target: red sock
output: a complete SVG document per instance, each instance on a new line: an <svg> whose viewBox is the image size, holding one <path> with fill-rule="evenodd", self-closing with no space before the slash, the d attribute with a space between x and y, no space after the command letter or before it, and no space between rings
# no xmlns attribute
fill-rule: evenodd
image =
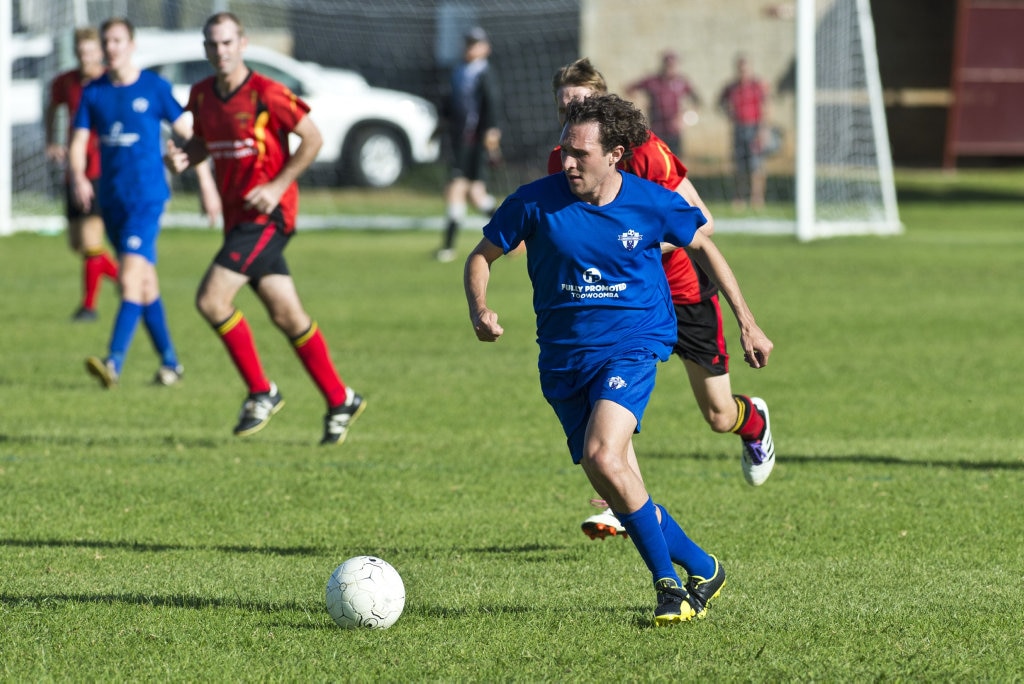
<svg viewBox="0 0 1024 684"><path fill-rule="evenodd" d="M250 393L258 393L269 392L270 384L264 373L250 328L242 313L237 309L229 319L214 328L221 338L227 350L248 388Z"/></svg>
<svg viewBox="0 0 1024 684"><path fill-rule="evenodd" d="M107 251L103 250L96 255L102 260L102 274L111 279L116 281L118 277L119 269L116 261L113 260Z"/></svg>
<svg viewBox="0 0 1024 684"><path fill-rule="evenodd" d="M346 400L346 387L338 374L330 357L326 342L315 321L314 321L307 332L291 340L296 352L307 371L327 401L328 407L332 408L343 404Z"/></svg>
<svg viewBox="0 0 1024 684"><path fill-rule="evenodd" d="M765 422L762 416L753 405L749 397L745 395L733 395L737 405L738 415L736 424L731 431L737 434L745 441L752 441L760 439L765 427Z"/></svg>
<svg viewBox="0 0 1024 684"><path fill-rule="evenodd" d="M107 254L103 251L85 254L83 262L83 296L82 307L89 310L95 309L97 297L98 297L101 279L105 273L105 267L104 258Z"/></svg>

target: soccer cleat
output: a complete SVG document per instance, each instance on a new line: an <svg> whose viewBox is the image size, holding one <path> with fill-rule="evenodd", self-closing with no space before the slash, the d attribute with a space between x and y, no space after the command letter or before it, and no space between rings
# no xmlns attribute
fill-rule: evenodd
<svg viewBox="0 0 1024 684"><path fill-rule="evenodd" d="M176 366L163 365L159 368L154 377L154 383L165 386L172 386L177 384L182 380L184 369L180 364Z"/></svg>
<svg viewBox="0 0 1024 684"><path fill-rule="evenodd" d="M119 374L112 360L104 360L94 356L86 358L86 367L88 372L99 380L105 388L109 389L117 387L119 380Z"/></svg>
<svg viewBox="0 0 1024 684"><path fill-rule="evenodd" d="M765 401L758 397L751 397L751 403L762 416L765 423L765 427L760 439L752 441L743 441L742 466L744 476L749 485L756 486L763 484L768 478L771 473L775 463L775 449L770 425L769 412Z"/></svg>
<svg viewBox="0 0 1024 684"><path fill-rule="evenodd" d="M344 442L347 436L348 429L361 414L365 410L366 404L361 395L354 392L351 388L347 388L347 395L345 403L328 411L324 418L324 433L320 445L339 444Z"/></svg>
<svg viewBox="0 0 1024 684"><path fill-rule="evenodd" d="M93 322L98 319L98 315L95 309L90 309L82 306L73 314L72 319L73 322Z"/></svg>
<svg viewBox="0 0 1024 684"><path fill-rule="evenodd" d="M609 536L617 536L628 537L625 529L609 507L602 512L588 517L581 525L582 532L593 540L603 540Z"/></svg>
<svg viewBox="0 0 1024 684"><path fill-rule="evenodd" d="M695 616L696 612L692 603L693 599L685 588L680 587L673 578L661 578L655 584L658 600L655 612L655 625L659 627L672 625L679 622L688 621Z"/></svg>
<svg viewBox="0 0 1024 684"><path fill-rule="evenodd" d="M269 421L271 417L283 408L284 401L275 384L271 381L269 392L255 393L249 395L243 404L240 414L238 423L234 429L234 434L238 436L245 436L253 434L261 430Z"/></svg>
<svg viewBox="0 0 1024 684"><path fill-rule="evenodd" d="M436 251L435 257L438 262L445 263L449 263L455 260L456 256L455 250L451 248L443 248Z"/></svg>
<svg viewBox="0 0 1024 684"><path fill-rule="evenodd" d="M706 611L711 600L717 597L726 583L726 578L724 569L715 556L711 556L715 563L715 571L712 577L708 579L699 576L691 575L686 585L686 589L691 597L691 603L696 612L696 617L702 619L706 617Z"/></svg>

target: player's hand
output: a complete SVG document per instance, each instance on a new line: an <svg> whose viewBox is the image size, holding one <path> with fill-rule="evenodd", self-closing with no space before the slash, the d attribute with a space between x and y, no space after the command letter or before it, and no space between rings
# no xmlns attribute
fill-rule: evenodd
<svg viewBox="0 0 1024 684"><path fill-rule="evenodd" d="M278 206L283 191L278 191L272 183L254 186L244 197L246 208L254 209L263 214L270 214Z"/></svg>
<svg viewBox="0 0 1024 684"><path fill-rule="evenodd" d="M50 144L46 146L45 153L46 157L52 162L56 164L63 165L67 159L67 149L65 146L58 144Z"/></svg>
<svg viewBox="0 0 1024 684"><path fill-rule="evenodd" d="M744 361L751 367L756 369L765 367L774 345L757 326L748 331L744 331L741 337L741 345L744 350Z"/></svg>
<svg viewBox="0 0 1024 684"><path fill-rule="evenodd" d="M476 313L472 318L473 327L478 340L486 342L493 342L498 340L504 332L503 328L498 323L498 316L495 312L488 309L485 309Z"/></svg>
<svg viewBox="0 0 1024 684"><path fill-rule="evenodd" d="M83 175L81 176L76 176L73 181L73 198L79 209L86 212L90 211L94 198L94 190L91 181Z"/></svg>
<svg viewBox="0 0 1024 684"><path fill-rule="evenodd" d="M166 144L166 151L163 158L166 168L173 173L179 174L189 167L189 162L187 153L176 145L173 140L168 140Z"/></svg>

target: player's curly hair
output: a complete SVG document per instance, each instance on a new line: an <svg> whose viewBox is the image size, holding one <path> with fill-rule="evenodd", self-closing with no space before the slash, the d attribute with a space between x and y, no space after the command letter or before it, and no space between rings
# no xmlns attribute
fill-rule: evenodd
<svg viewBox="0 0 1024 684"><path fill-rule="evenodd" d="M594 122L598 122L600 129L600 142L604 152L608 152L620 144L627 152L647 141L649 137L648 125L644 114L631 103L614 94L594 95L578 100L574 100L566 106L566 125Z"/></svg>

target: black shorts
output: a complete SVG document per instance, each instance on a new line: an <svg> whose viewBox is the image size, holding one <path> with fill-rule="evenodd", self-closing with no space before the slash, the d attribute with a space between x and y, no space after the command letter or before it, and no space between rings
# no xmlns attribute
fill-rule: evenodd
<svg viewBox="0 0 1024 684"><path fill-rule="evenodd" d="M714 376L720 376L728 373L728 356L718 296L715 295L709 299L696 304L684 305L675 305L677 320L677 341L672 351L682 359L690 360L706 369Z"/></svg>
<svg viewBox="0 0 1024 684"><path fill-rule="evenodd" d="M267 275L291 275L283 253L292 234L285 232L280 222L274 221L266 224L246 223L237 225L226 233L223 246L214 259L214 263L250 278L250 284L255 290L260 279Z"/></svg>
<svg viewBox="0 0 1024 684"><path fill-rule="evenodd" d="M489 155L484 145L478 142L464 142L458 141L453 143L452 150L452 159L451 178L465 178L471 181L486 180L486 174L489 167Z"/></svg>
<svg viewBox="0 0 1024 684"><path fill-rule="evenodd" d="M65 181L65 214L68 221L74 221L86 218L92 216L98 217L102 216L98 200L99 194L99 179L91 179L94 197L90 209L86 211L79 207L74 196L73 183L69 181Z"/></svg>

